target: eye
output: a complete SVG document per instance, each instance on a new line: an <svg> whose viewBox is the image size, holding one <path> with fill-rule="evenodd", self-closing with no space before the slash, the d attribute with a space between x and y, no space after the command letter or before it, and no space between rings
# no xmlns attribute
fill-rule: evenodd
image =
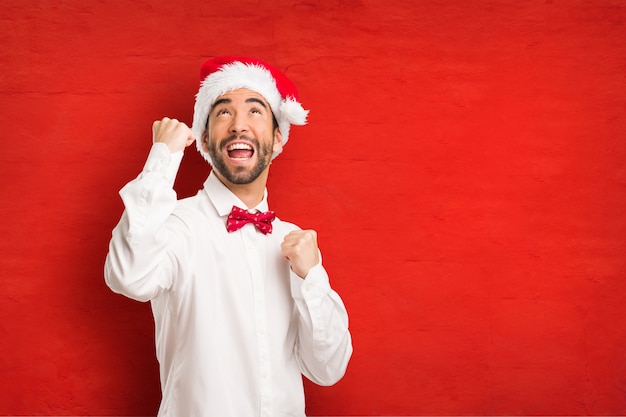
<svg viewBox="0 0 626 417"><path fill-rule="evenodd" d="M224 108L225 109L219 109L216 114L219 116L220 115L225 115L230 114L230 111L229 110Z"/></svg>

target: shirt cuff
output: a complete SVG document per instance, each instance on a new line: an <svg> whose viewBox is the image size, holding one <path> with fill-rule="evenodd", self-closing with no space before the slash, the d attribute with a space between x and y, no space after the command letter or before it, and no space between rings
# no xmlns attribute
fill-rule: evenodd
<svg viewBox="0 0 626 417"><path fill-rule="evenodd" d="M299 276L292 271L290 271L291 285L291 294L294 299L308 299L312 297L320 297L325 295L330 289L330 285L328 276L325 270L322 266L320 262L309 271L305 279L300 278Z"/></svg>
<svg viewBox="0 0 626 417"><path fill-rule="evenodd" d="M166 144L158 142L153 144L143 169L143 173L153 172L161 175L173 186L174 181L183 157L183 151L178 151L174 153L170 153Z"/></svg>

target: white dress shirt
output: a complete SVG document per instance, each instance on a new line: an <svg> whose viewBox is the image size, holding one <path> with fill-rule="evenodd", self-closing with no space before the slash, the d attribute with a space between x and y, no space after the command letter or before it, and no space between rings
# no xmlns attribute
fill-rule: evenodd
<svg viewBox="0 0 626 417"><path fill-rule="evenodd" d="M212 173L196 196L178 201L172 187L183 153L170 154L166 146L159 143L153 145L142 173L119 192L126 208L113 232L105 267L106 284L114 291L140 301L151 301L156 331L156 353L160 367L162 399L158 415L162 417L257 417L305 416L302 374L319 385L332 385L344 375L352 350L347 313L340 297L331 289L328 277L321 263L312 268L304 280L294 274L280 252L280 244L287 233L298 228L293 224L275 219L272 234L263 235L251 223L236 232L228 233L225 227L226 218L233 205L247 207ZM256 210L267 211L267 192Z"/></svg>

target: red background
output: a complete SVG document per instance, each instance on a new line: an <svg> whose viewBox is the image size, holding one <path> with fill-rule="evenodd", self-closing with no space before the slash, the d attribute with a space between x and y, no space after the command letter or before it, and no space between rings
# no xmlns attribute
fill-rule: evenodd
<svg viewBox="0 0 626 417"><path fill-rule="evenodd" d="M3 0L0 6L1 245L0 250L0 415L152 415L158 407L159 390L150 307L113 294L104 285L102 271L109 236L123 209L116 192L140 171L150 145L152 121L167 115L190 123L200 64L206 57L223 54L253 55L278 65L298 84L305 107L311 109L309 126L295 127L285 151L273 165L269 186L271 203L281 217L318 230L326 267L349 310L355 351L345 379L330 389L307 384L309 415L586 415L626 414L626 220L626 5L622 0L570 1L373 1L159 1ZM186 154L176 186L180 196L194 194L209 170L192 148Z"/></svg>

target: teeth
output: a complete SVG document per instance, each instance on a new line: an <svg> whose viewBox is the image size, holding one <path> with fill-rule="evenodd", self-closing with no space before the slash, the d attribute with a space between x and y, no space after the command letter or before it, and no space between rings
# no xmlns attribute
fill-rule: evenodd
<svg viewBox="0 0 626 417"><path fill-rule="evenodd" d="M236 144L231 144L227 149L228 151L237 150L252 150L252 148L250 145L243 143L234 143Z"/></svg>

